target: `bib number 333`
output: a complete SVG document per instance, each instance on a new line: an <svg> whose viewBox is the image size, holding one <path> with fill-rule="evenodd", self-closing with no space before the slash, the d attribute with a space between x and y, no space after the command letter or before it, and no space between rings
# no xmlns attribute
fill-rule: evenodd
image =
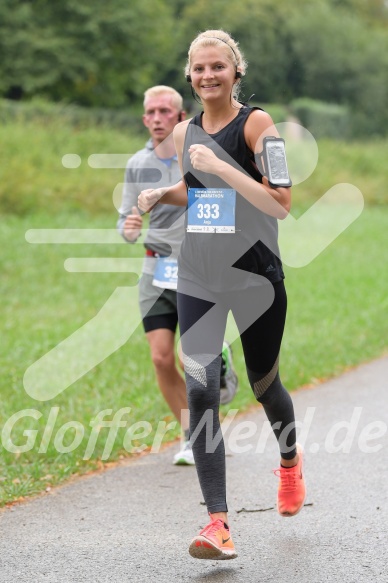
<svg viewBox="0 0 388 583"><path fill-rule="evenodd" d="M214 204L205 203L205 204L202 203L198 203L197 208L197 218L200 219L217 219L220 217L220 213L219 204L214 203Z"/></svg>
<svg viewBox="0 0 388 583"><path fill-rule="evenodd" d="M187 231L197 233L235 233L235 228L236 191L234 189L222 188L189 188L188 193L188 214Z"/></svg>

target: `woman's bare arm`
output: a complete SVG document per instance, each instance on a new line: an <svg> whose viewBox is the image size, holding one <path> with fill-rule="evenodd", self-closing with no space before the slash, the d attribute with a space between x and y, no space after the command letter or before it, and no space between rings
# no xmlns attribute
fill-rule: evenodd
<svg viewBox="0 0 388 583"><path fill-rule="evenodd" d="M175 205L178 206L187 206L187 188L183 178L179 182L172 186L168 187L164 187L157 189L148 189L141 192L138 198L138 207L144 212L148 212L158 203ZM174 129L174 142L180 168L183 176L182 160L183 148L187 125L190 120L186 120L176 125Z"/></svg>
<svg viewBox="0 0 388 583"><path fill-rule="evenodd" d="M185 183L182 180L172 186L155 189L146 189L141 192L138 198L138 207L143 212L150 212L155 205L159 203L180 206L186 206L187 202L187 191Z"/></svg>

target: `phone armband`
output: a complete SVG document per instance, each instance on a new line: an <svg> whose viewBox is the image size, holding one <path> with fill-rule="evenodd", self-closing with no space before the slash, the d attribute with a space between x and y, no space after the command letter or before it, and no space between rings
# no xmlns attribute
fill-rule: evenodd
<svg viewBox="0 0 388 583"><path fill-rule="evenodd" d="M286 157L285 147L285 143L282 138L274 137L270 137L266 136L263 141L263 150L264 172L268 180L271 187L290 187L292 184L289 174Z"/></svg>

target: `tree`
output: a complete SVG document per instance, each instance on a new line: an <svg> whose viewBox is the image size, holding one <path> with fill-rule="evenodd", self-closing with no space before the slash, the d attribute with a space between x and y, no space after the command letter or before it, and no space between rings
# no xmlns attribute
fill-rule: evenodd
<svg viewBox="0 0 388 583"><path fill-rule="evenodd" d="M240 0L237 6L227 0L172 0L168 3L163 0L55 0L0 0L0 95L15 99L43 96L56 101L69 101L89 106L119 107L140 102L144 91L148 86L161 83L173 85L192 103L189 87L185 81L183 71L189 45L198 32L208 29L223 29L231 33L239 43L249 64L247 74L242 81L242 100L255 93L254 103L288 103L297 97L306 97L351 106L360 127L373 123L374 131L386 131L388 123L384 105L387 101L387 53L388 2L383 0L298 0L297 4L284 0Z"/></svg>
<svg viewBox="0 0 388 583"><path fill-rule="evenodd" d="M168 59L173 46L173 20L169 6L161 0L138 0L134 1L118 0L108 3L103 0L59 0L36 0L32 2L25 0L0 0L0 50L3 56L0 65L0 93L11 98L43 94L56 100L71 100L87 105L119 106L140 97L146 86L150 84L167 69Z"/></svg>

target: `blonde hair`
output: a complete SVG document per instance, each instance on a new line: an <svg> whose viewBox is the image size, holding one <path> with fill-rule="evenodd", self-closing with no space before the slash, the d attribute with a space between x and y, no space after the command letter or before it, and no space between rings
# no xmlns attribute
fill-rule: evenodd
<svg viewBox="0 0 388 583"><path fill-rule="evenodd" d="M183 108L183 99L181 95L177 91L171 87L163 85L158 85L147 89L144 93L144 99L143 103L144 108L147 100L152 97L156 97L165 94L171 95L172 99L172 103L175 108L180 112Z"/></svg>
<svg viewBox="0 0 388 583"><path fill-rule="evenodd" d="M221 30L209 30L199 33L197 37L192 41L188 51L188 56L184 72L186 76L190 74L190 70L193 52L197 49L211 46L225 48L225 55L239 73L244 77L248 65L244 57L242 52L239 48L238 42L235 41L230 34L220 29ZM240 86L240 79L238 79L234 86L233 93L233 97L237 99Z"/></svg>

